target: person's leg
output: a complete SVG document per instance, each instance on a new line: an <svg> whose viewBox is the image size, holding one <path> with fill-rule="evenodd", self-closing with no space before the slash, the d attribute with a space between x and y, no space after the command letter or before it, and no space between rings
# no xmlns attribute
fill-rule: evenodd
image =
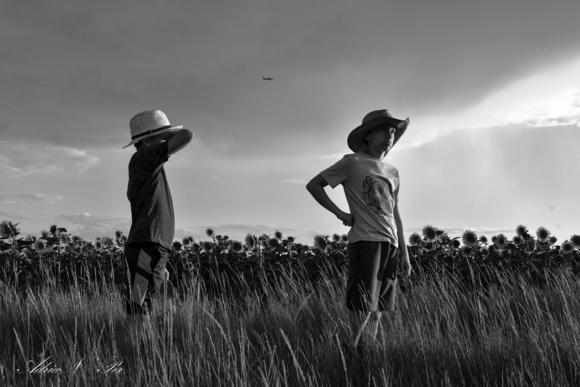
<svg viewBox="0 0 580 387"><path fill-rule="evenodd" d="M349 322L350 332L349 341L351 346L355 347L359 344L366 326L369 320L371 313L358 311L350 311L349 316Z"/></svg>

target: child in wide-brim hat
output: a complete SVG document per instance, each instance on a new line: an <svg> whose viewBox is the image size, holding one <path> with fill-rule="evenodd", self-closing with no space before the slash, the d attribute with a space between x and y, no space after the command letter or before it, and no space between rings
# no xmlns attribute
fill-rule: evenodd
<svg viewBox="0 0 580 387"><path fill-rule="evenodd" d="M161 110L148 110L139 113L130 120L131 141L127 146L134 145L136 150L129 163L129 178L127 194L131 206L132 222L130 231L125 245L124 254L130 274L129 293L126 302L127 314L136 322L148 322L154 296L160 295L165 304L173 295L173 286L167 281L165 265L172 250L175 230L175 219L172 199L164 167L170 156L181 150L191 142L194 133L182 126L172 126L167 117Z"/></svg>
<svg viewBox="0 0 580 387"><path fill-rule="evenodd" d="M409 119L401 120L393 118L386 109L369 112L363 119L363 123L349 133L347 144L354 153L345 155L342 159L313 178L306 186L318 203L331 212L347 226L351 227L348 236L348 278L346 292L346 305L350 311L350 336L351 344L356 347L361 339L368 344L372 344L376 339L379 321L383 311L393 311L395 304L395 297L398 269L405 276L409 275L411 270L398 205L398 196L400 184L398 169L384 161L385 156L399 140L409 126ZM329 185L334 189L339 183L343 185L349 207L350 213L343 212L333 203L324 190L325 185Z"/></svg>

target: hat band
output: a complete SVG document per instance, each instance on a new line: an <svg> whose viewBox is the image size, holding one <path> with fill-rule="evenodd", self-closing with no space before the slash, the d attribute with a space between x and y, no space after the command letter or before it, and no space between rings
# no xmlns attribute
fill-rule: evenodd
<svg viewBox="0 0 580 387"><path fill-rule="evenodd" d="M132 136L132 140L134 140L141 137L157 132L161 130L166 129L171 127L171 125L167 125L156 129L150 130L134 136Z"/></svg>

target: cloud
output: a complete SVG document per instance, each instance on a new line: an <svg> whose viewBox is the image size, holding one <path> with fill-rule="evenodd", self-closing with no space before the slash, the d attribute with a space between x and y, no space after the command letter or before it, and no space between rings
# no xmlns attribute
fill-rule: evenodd
<svg viewBox="0 0 580 387"><path fill-rule="evenodd" d="M21 203L50 204L48 205L55 204L64 200L63 196L57 195L49 195L41 193L0 193L0 203L6 204Z"/></svg>
<svg viewBox="0 0 580 387"><path fill-rule="evenodd" d="M1 221L2 220L28 220L32 219L32 218L16 214L14 212L10 211L0 211L0 217L2 217Z"/></svg>
<svg viewBox="0 0 580 387"><path fill-rule="evenodd" d="M89 155L86 150L79 150L74 148L64 147L44 146L40 144L36 144L17 142L0 143L0 151L5 156L0 156L0 176L11 178L15 178L37 174L46 175L64 172L72 172L78 177L85 172L99 163L101 159L95 156Z"/></svg>
<svg viewBox="0 0 580 387"><path fill-rule="evenodd" d="M282 183L285 184L301 185L305 185L311 180L300 178L292 178L290 179L286 179L282 180Z"/></svg>
<svg viewBox="0 0 580 387"><path fill-rule="evenodd" d="M67 222L76 226L79 226L75 229L69 229L68 231L76 234L85 239L90 240L104 236L113 237L117 230L121 231L124 235L128 235L131 225L131 220L124 218L108 216L93 216L86 212L82 212L84 213L72 215L60 215L54 218L58 221Z"/></svg>

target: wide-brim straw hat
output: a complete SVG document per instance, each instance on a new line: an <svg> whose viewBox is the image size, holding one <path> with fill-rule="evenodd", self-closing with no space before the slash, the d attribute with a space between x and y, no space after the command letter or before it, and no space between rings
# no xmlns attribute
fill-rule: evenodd
<svg viewBox="0 0 580 387"><path fill-rule="evenodd" d="M369 113L363 118L362 124L350 132L347 141L348 146L353 152L357 152L366 150L367 146L364 136L368 131L378 126L385 124L395 127L397 129L395 135L393 144L391 147L395 145L405 132L410 122L409 117L405 120L396 119L389 113L387 109L380 110L376 110Z"/></svg>
<svg viewBox="0 0 580 387"><path fill-rule="evenodd" d="M171 126L171 125L166 115L160 110L148 110L139 113L133 117L130 121L131 142L123 148L123 149L144 139L153 136L172 130L180 129L184 126Z"/></svg>

